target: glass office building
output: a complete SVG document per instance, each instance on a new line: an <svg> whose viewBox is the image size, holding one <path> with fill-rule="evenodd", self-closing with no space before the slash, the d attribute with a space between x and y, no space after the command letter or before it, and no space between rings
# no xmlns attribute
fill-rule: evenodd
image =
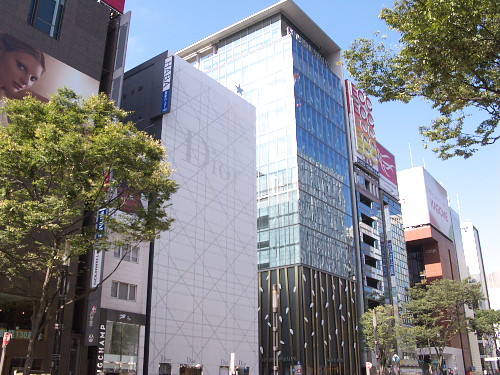
<svg viewBox="0 0 500 375"><path fill-rule="evenodd" d="M385 237L384 246L388 261L387 273L391 288L390 294L393 306L398 310L399 316L403 311L403 307L408 298L407 291L410 287L409 273L408 268L408 259L406 249L406 244L404 234L401 206L398 200L381 190L384 209L383 212L385 224Z"/></svg>
<svg viewBox="0 0 500 375"><path fill-rule="evenodd" d="M306 14L291 1L283 1L178 52L185 59L228 88L236 92L257 107L257 218L258 240L256 246L259 269L259 341L261 374L271 374L276 364L280 374L353 374L359 372L359 355L357 345L356 285L353 279L355 272L355 259L350 174L342 80L334 63L340 59L340 49ZM273 285L278 289L279 304L273 325L272 296ZM273 337L273 327L277 327L278 337Z"/></svg>

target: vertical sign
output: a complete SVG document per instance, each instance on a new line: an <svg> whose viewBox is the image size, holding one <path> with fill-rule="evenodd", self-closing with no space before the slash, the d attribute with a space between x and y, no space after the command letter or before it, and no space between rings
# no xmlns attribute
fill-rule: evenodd
<svg viewBox="0 0 500 375"><path fill-rule="evenodd" d="M100 251L97 243L94 247L92 265L90 285L91 288L97 288L90 293L88 297L86 318L85 339L84 345L89 346L98 346L98 343L101 341L99 332L100 316L101 289L100 284L102 277L103 256L104 257L103 251ZM96 222L96 234L95 238L98 239L104 235L105 227L105 217L107 213L107 208L98 210Z"/></svg>
<svg viewBox="0 0 500 375"><path fill-rule="evenodd" d="M91 282L90 287L93 288L97 287L101 281L102 268L103 256L103 251L99 250L98 244L95 244L93 252L93 262L92 267ZM102 237L104 233L105 229L105 222L104 220L107 213L107 208L103 208L98 211L97 215L96 226L96 240Z"/></svg>
<svg viewBox="0 0 500 375"><path fill-rule="evenodd" d="M351 82L347 80L345 80L348 109L349 121L354 144L353 150L354 162L358 162L378 175L378 151L376 141L374 126L374 122L372 114L372 104L369 98Z"/></svg>
<svg viewBox="0 0 500 375"><path fill-rule="evenodd" d="M389 205L384 205L384 217L386 234L387 242L387 248L389 260L390 278L391 288L392 302L397 315L398 308L397 289L397 282L395 272L395 264L393 247L392 240L392 227L390 209Z"/></svg>
<svg viewBox="0 0 500 375"><path fill-rule="evenodd" d="M99 336L97 348L97 358L96 365L97 373L103 373L104 359L105 346L106 326L105 324L100 324L99 327Z"/></svg>
<svg viewBox="0 0 500 375"><path fill-rule="evenodd" d="M397 178L396 169L396 164L394 155L387 150L384 146L377 142L377 146L379 158L378 165L378 170L380 174L380 178L379 183L381 188L395 197L399 198Z"/></svg>
<svg viewBox="0 0 500 375"><path fill-rule="evenodd" d="M173 71L174 57L170 56L165 59L164 66L163 74L162 97L162 103L161 114L170 112L172 92L172 84L171 86L172 80Z"/></svg>

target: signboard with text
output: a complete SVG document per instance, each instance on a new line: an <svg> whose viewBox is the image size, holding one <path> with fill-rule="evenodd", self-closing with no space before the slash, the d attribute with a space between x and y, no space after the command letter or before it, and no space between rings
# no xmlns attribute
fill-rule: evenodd
<svg viewBox="0 0 500 375"><path fill-rule="evenodd" d="M405 228L420 226L427 224L431 224L448 238L453 239L452 230L451 215L448 200L447 191L422 167L416 167L414 168L398 172L398 182L401 205L403 216L403 221Z"/></svg>
<svg viewBox="0 0 500 375"><path fill-rule="evenodd" d="M374 122L372 114L372 104L369 98L351 82L347 80L345 80L348 109L348 114L351 136L353 143L353 152L354 162L358 162L378 175L378 152L374 126Z"/></svg>
<svg viewBox="0 0 500 375"><path fill-rule="evenodd" d="M165 59L164 64L163 76L162 95L162 105L161 112L162 114L170 112L172 91L172 78L173 72L174 56L170 56Z"/></svg>
<svg viewBox="0 0 500 375"><path fill-rule="evenodd" d="M380 174L379 184L381 189L385 191L398 199L398 187L396 169L396 164L394 155L387 150L384 146L377 142L377 148L379 157L378 162L378 170Z"/></svg>

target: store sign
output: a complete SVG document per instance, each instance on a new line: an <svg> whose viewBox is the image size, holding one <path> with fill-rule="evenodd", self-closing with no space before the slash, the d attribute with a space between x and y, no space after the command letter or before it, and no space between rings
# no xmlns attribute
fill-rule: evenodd
<svg viewBox="0 0 500 375"><path fill-rule="evenodd" d="M388 240L388 252L389 256L390 274L391 276L395 276L395 272L394 257L393 251L392 242L391 240Z"/></svg>
<svg viewBox="0 0 500 375"><path fill-rule="evenodd" d="M93 288L97 287L101 281L102 268L104 252L98 249L97 243L94 247L93 256L92 272L91 277L91 282L90 287ZM99 210L97 214L96 225L96 234L95 238L97 239L101 238L104 234L105 230L105 219L108 209L104 208Z"/></svg>
<svg viewBox="0 0 500 375"><path fill-rule="evenodd" d="M170 112L172 91L172 85L173 65L174 63L173 56L170 56L165 59L164 66L163 74L162 97L162 105L161 112L162 114Z"/></svg>
<svg viewBox="0 0 500 375"><path fill-rule="evenodd" d="M97 372L103 372L104 362L105 345L106 329L106 325L102 324L99 327L99 335L97 349L97 362L96 364Z"/></svg>

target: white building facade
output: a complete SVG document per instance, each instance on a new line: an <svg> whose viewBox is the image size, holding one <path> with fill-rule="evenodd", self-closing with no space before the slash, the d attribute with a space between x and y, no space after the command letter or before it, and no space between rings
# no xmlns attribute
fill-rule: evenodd
<svg viewBox="0 0 500 375"><path fill-rule="evenodd" d="M255 138L255 108L239 96L200 72L180 58L163 53L126 73L122 98L124 109L135 111L131 117L139 128L149 132L167 148L169 161L175 172L173 177L180 187L172 198L169 213L174 220L169 232L163 232L149 247L149 263L146 271L148 295L144 302L146 319L144 330L143 365L138 367L138 373L165 375L216 375L229 373L231 353L235 353L235 365L241 374L258 373L257 283L256 236Z"/></svg>

